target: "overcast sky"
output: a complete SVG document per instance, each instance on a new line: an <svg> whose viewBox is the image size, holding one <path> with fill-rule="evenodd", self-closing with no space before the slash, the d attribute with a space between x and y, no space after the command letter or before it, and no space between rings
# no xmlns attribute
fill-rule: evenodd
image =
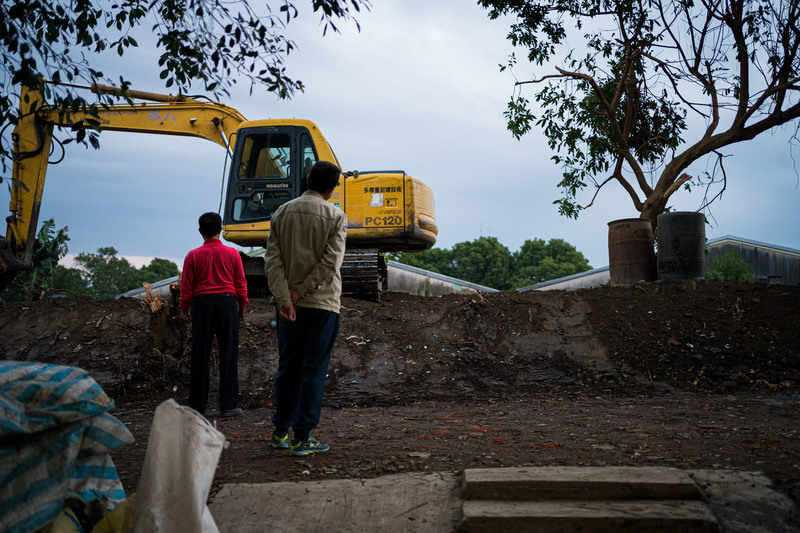
<svg viewBox="0 0 800 533"><path fill-rule="evenodd" d="M375 0L371 11L360 15L361 33L352 25L342 25L342 35L329 32L324 38L316 16L305 12L288 29L299 48L288 57L287 72L305 83L307 90L288 102L257 90L251 97L248 85L240 83L225 103L241 111L248 119L297 117L316 121L346 170L401 169L432 186L439 232L437 247L445 248L483 236L492 236L515 252L526 239L563 239L577 247L595 268L608 265L608 221L639 216L620 187L603 189L594 205L576 220L560 217L553 202L560 198L560 170L550 160L552 154L538 129L517 142L506 129L503 115L515 78L498 70L512 50L506 39L508 21L489 21L485 11L469 0ZM218 210L225 158L223 148L204 140L110 132L102 134L100 151L69 145L63 162L49 167L40 220L55 219L57 227L69 226L70 253L95 252L99 247L114 246L122 256L168 257L181 265L185 253L202 242L196 229L199 213ZM705 232L710 240L727 234L800 250L800 189L787 129L727 150L728 186L722 197L711 206L712 223ZM122 62L102 64L102 70L116 79L120 74L133 81L133 89L165 93L155 58L140 37L143 51L127 52ZM670 205L676 210L696 211L703 203L703 193L674 195ZM531 70L519 66L516 76L525 78ZM707 169L699 163L689 171L695 175ZM7 206L8 191L2 186L0 200Z"/></svg>

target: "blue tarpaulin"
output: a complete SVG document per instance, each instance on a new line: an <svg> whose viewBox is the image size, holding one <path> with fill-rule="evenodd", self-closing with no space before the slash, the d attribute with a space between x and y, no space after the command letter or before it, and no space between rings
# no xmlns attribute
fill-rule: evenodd
<svg viewBox="0 0 800 533"><path fill-rule="evenodd" d="M36 531L58 517L67 498L78 498L86 502L99 499L109 511L127 497L108 452L133 441L133 436L123 424L108 413L115 404L87 372L79 368L48 364L8 361L0 361L0 532L17 533Z"/></svg>

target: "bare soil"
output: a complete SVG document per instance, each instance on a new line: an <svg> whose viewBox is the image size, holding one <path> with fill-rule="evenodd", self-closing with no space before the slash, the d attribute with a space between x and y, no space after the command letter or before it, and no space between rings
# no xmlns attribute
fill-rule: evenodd
<svg viewBox="0 0 800 533"><path fill-rule="evenodd" d="M315 435L331 444L332 451L299 460L265 446L271 431L271 394L277 359L274 310L266 299L252 300L241 329L240 378L244 416L216 421L231 445L222 454L214 484L373 477L407 471L455 471L472 467L531 465L635 465L752 470L766 473L780 490L800 501L800 303L800 287L691 280L680 280L584 290L460 295L432 298L388 294L380 303L343 298L342 327L329 370L322 420ZM130 428L138 440L113 455L126 491L134 493L144 457L153 411L160 402L171 397L184 402L188 383L188 330L166 307L154 314L140 301L55 300L25 303L0 303L0 350L6 358L72 365L87 368L117 404L113 413Z"/></svg>

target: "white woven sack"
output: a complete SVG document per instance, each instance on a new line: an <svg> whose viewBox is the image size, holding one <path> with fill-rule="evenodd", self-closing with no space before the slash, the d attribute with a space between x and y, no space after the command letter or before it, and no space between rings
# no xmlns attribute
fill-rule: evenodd
<svg viewBox="0 0 800 533"><path fill-rule="evenodd" d="M218 533L218 529L207 507L207 499L222 449L225 445L224 435L213 427L210 422L194 410L177 404L171 399L160 404L154 415L143 470L136 493L134 531L141 532L166 533L181 532Z"/></svg>

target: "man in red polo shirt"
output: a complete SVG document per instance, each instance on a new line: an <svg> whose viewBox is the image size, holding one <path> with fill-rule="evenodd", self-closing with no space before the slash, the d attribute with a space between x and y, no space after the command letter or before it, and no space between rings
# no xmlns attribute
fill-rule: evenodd
<svg viewBox="0 0 800 533"><path fill-rule="evenodd" d="M222 243L219 238L222 227L221 217L217 213L209 212L199 216L199 230L204 239L204 245L190 251L185 258L180 284L180 306L185 321L192 324L190 382L188 406L205 415L209 390L209 360L213 338L216 334L219 350L219 413L223 417L240 415L242 411L237 406L239 400L238 365L239 321L244 319L245 307L248 301L247 288L241 258L238 251Z"/></svg>

